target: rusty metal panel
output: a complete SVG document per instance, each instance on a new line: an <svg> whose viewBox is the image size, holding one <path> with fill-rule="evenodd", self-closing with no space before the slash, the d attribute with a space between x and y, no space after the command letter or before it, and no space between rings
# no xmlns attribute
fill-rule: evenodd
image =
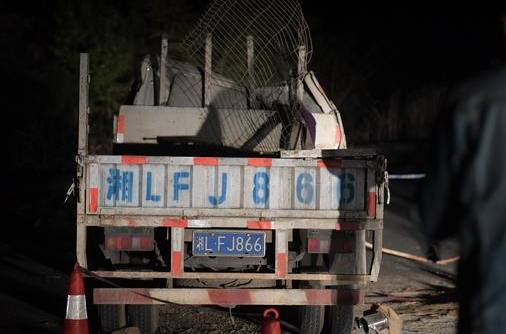
<svg viewBox="0 0 506 334"><path fill-rule="evenodd" d="M180 214L198 219L209 217L300 218L324 219L333 218L352 219L375 218L372 214L374 197L372 192L382 188L375 186L374 174L367 168L366 160L333 160L330 164L314 159L230 158L176 157L89 156L85 162L87 167L86 186L88 204L86 214L117 215L157 215L172 216ZM92 203L96 198L96 204Z"/></svg>

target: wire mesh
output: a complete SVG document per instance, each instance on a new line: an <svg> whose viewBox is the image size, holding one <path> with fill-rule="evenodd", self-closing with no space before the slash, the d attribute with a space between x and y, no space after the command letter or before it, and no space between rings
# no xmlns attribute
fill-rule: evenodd
<svg viewBox="0 0 506 334"><path fill-rule="evenodd" d="M299 84L299 101L301 98L300 85L311 57L312 49L310 33L299 3L293 0L215 0L210 5L197 24L187 35L182 44L190 64L170 60L168 66L171 85L168 105L179 107L202 107L202 117L206 117L206 124L203 129L213 142L240 149L271 152L292 147L301 128L297 90Z"/></svg>

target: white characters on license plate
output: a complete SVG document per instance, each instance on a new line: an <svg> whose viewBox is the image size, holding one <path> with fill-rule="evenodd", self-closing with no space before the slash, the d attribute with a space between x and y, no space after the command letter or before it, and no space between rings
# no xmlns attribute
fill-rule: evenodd
<svg viewBox="0 0 506 334"><path fill-rule="evenodd" d="M261 257L265 256L265 232L237 231L193 231L193 256L238 256Z"/></svg>

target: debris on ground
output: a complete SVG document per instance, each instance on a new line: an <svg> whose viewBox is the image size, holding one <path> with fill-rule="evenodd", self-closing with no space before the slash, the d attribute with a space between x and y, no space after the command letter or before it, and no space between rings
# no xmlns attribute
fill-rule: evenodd
<svg viewBox="0 0 506 334"><path fill-rule="evenodd" d="M163 305L160 311L161 322L160 334L222 334L226 333L235 334L258 334L260 331L260 322L253 319L249 319L241 317L231 317L228 311L224 309L220 310L206 307L190 307L182 305Z"/></svg>
<svg viewBox="0 0 506 334"><path fill-rule="evenodd" d="M356 334L378 333L387 334L401 334L402 332L403 321L394 310L385 304L373 304L370 309L364 312L364 316L360 318L356 318L355 325L356 325Z"/></svg>
<svg viewBox="0 0 506 334"><path fill-rule="evenodd" d="M124 328L111 332L111 334L141 334L141 331L136 327L126 327L128 328Z"/></svg>

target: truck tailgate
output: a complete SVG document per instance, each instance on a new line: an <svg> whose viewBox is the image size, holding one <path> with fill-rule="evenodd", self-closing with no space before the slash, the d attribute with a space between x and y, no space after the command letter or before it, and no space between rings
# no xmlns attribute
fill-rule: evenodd
<svg viewBox="0 0 506 334"><path fill-rule="evenodd" d="M374 158L348 159L344 158L334 159L237 158L186 157L88 156L86 160L86 214L149 215L200 217L250 217L327 219L346 218L355 219L376 218L377 197L376 164Z"/></svg>

